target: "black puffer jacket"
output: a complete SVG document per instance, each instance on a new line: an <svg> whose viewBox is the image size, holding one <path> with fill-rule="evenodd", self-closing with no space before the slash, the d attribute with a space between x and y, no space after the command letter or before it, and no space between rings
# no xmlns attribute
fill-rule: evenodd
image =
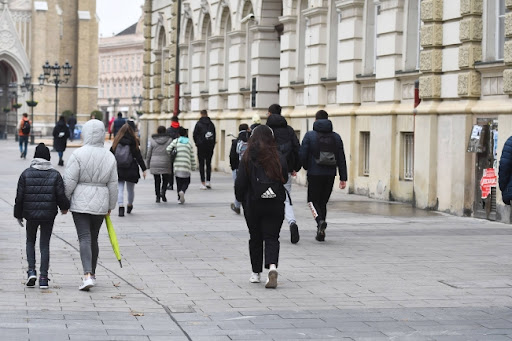
<svg viewBox="0 0 512 341"><path fill-rule="evenodd" d="M505 204L510 205L510 201L512 200L512 136L507 139L504 145L501 156L499 164L499 170L498 174L499 180L499 187L502 193L502 199Z"/></svg>
<svg viewBox="0 0 512 341"><path fill-rule="evenodd" d="M53 169L50 161L37 158L32 160L31 167L26 169L20 176L18 183L14 209L14 217L18 219L24 218L29 221L53 221L58 212L57 206L62 210L68 210L70 207L70 203L65 194L64 183L60 174L57 170Z"/></svg>
<svg viewBox="0 0 512 341"><path fill-rule="evenodd" d="M140 149L137 148L134 138L130 135L125 135L120 140L119 144L124 145L129 145L131 153L134 158L129 168L117 168L118 172L118 180L122 181L126 181L134 183L138 183L138 179L140 178L139 169L139 165L143 172L147 169L141 154ZM111 152L115 155L115 151L111 148Z"/></svg>
<svg viewBox="0 0 512 341"><path fill-rule="evenodd" d="M266 125L272 128L277 145L280 152L283 153L286 158L287 164L287 168L290 173L293 171L299 171L301 168L301 164L299 156L300 143L293 128L288 125L286 120L282 115L271 114L267 120Z"/></svg>

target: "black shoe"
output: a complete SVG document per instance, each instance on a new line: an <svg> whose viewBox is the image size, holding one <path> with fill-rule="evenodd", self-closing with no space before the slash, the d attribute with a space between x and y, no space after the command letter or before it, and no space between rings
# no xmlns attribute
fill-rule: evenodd
<svg viewBox="0 0 512 341"><path fill-rule="evenodd" d="M167 190L173 190L173 185L168 185L167 188Z"/></svg>
<svg viewBox="0 0 512 341"><path fill-rule="evenodd" d="M62 159L60 159L58 163L59 166L64 166L64 163Z"/></svg>
<svg viewBox="0 0 512 341"><path fill-rule="evenodd" d="M163 194L162 193L161 198L163 202L167 202L166 196L167 195Z"/></svg>
<svg viewBox="0 0 512 341"><path fill-rule="evenodd" d="M37 274L36 270L28 270L27 273L27 279L26 286L29 287L34 287L37 279Z"/></svg>
<svg viewBox="0 0 512 341"><path fill-rule="evenodd" d="M291 241L292 244L297 244L300 238L298 227L296 223L294 222L293 221L290 225Z"/></svg>
<svg viewBox="0 0 512 341"><path fill-rule="evenodd" d="M160 197L158 194L156 197L156 203L160 203Z"/></svg>
<svg viewBox="0 0 512 341"><path fill-rule="evenodd" d="M130 214L131 213L133 209L133 205L127 205L127 213Z"/></svg>
<svg viewBox="0 0 512 341"><path fill-rule="evenodd" d="M321 220L318 225L317 230L317 234L315 238L316 240L321 242L325 241L325 230L327 226L327 224L325 221Z"/></svg>
<svg viewBox="0 0 512 341"><path fill-rule="evenodd" d="M123 206L120 206L119 209L119 215L120 217L124 217L124 213L125 209Z"/></svg>
<svg viewBox="0 0 512 341"><path fill-rule="evenodd" d="M39 281L39 285L40 289L48 289L49 285L48 282L51 280L46 276L40 276Z"/></svg>
<svg viewBox="0 0 512 341"><path fill-rule="evenodd" d="M234 203L231 203L231 210L233 210L236 214L240 214L241 210L240 212L240 207L237 208Z"/></svg>

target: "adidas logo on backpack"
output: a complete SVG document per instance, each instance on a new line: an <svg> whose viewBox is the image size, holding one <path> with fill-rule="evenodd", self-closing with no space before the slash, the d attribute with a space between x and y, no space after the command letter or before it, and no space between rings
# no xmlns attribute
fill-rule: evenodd
<svg viewBox="0 0 512 341"><path fill-rule="evenodd" d="M277 197L277 196L270 186L261 196L262 199L272 199Z"/></svg>

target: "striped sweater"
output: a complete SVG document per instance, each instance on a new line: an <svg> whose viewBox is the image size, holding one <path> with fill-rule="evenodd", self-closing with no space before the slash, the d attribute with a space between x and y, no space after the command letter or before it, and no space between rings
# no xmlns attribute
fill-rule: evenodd
<svg viewBox="0 0 512 341"><path fill-rule="evenodd" d="M172 148L177 148L177 154L174 163L174 174L179 177L190 177L190 172L195 170L196 166L195 158L192 145L187 137L182 136L177 139L174 139L170 145L165 149L169 154Z"/></svg>

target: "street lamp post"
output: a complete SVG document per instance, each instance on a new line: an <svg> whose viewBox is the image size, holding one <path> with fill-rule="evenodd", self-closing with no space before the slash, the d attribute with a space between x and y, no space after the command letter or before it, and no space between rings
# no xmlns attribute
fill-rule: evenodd
<svg viewBox="0 0 512 341"><path fill-rule="evenodd" d="M55 124L57 124L58 110L58 89L60 84L67 83L71 75L71 71L72 67L67 60L63 66L60 66L57 61L52 67L47 60L46 63L42 66L43 70L44 80L48 83L55 84ZM61 68L63 71L63 76L61 76Z"/></svg>
<svg viewBox="0 0 512 341"><path fill-rule="evenodd" d="M142 103L142 101L143 99L141 95L138 96L134 95L132 97L133 104L136 105L137 105L138 109L136 112L138 118L140 110Z"/></svg>
<svg viewBox="0 0 512 341"><path fill-rule="evenodd" d="M29 105L31 109L31 121L33 126L34 124L34 107L36 103L34 103L34 92L42 90L42 87L44 84L45 79L43 74L40 75L38 79L39 79L39 87L33 86L35 85L31 83L31 75L27 73L23 78L24 82L22 86L22 89L24 89L29 92L30 92L31 96L31 104ZM33 145L34 143L34 137L35 139L34 133L30 134L30 144Z"/></svg>

